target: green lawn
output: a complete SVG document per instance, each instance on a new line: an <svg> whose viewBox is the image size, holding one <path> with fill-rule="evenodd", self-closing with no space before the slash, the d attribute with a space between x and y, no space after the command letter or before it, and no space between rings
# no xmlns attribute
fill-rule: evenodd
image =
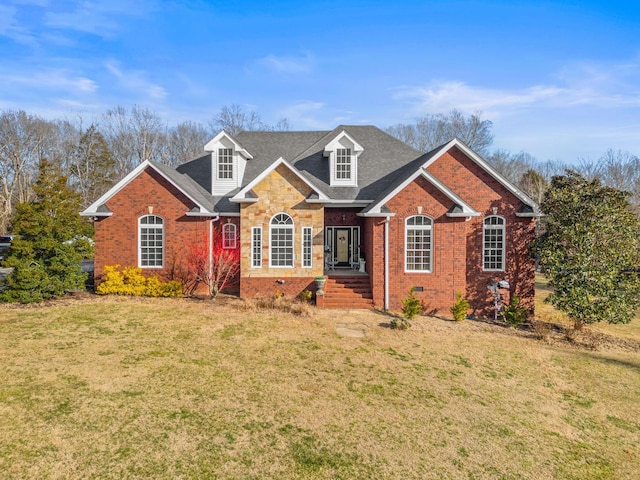
<svg viewBox="0 0 640 480"><path fill-rule="evenodd" d="M533 334L475 321L455 322L421 316L410 330L399 332L385 327L390 318L377 312L319 311L306 318L285 313L238 308L238 300L224 305L189 300L92 297L33 307L0 307L0 478L60 478L377 479L636 479L640 470L640 350L637 343L605 343L596 351L554 338L541 342ZM632 325L606 328L606 334L633 340L638 319ZM336 329L344 326L365 332L364 338L341 337Z"/></svg>

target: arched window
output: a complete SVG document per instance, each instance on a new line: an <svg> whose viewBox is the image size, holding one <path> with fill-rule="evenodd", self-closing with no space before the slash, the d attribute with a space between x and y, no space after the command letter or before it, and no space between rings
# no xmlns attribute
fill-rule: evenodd
<svg viewBox="0 0 640 480"><path fill-rule="evenodd" d="M426 216L420 215L416 215L406 219L405 224L405 271L418 272L432 272L432 219Z"/></svg>
<svg viewBox="0 0 640 480"><path fill-rule="evenodd" d="M153 215L147 215L139 218L139 266L143 268L156 267L154 268L163 267L164 257L164 223L161 217Z"/></svg>
<svg viewBox="0 0 640 480"><path fill-rule="evenodd" d="M232 223L228 223L223 225L222 229L223 241L223 249L236 249L237 245L236 225Z"/></svg>
<svg viewBox="0 0 640 480"><path fill-rule="evenodd" d="M503 271L505 268L505 222L504 218L497 216L489 216L484 219L483 232L483 269L487 271Z"/></svg>
<svg viewBox="0 0 640 480"><path fill-rule="evenodd" d="M294 226L293 219L288 215L284 213L278 213L271 218L270 225L270 244L269 248L270 256L270 267L294 267Z"/></svg>

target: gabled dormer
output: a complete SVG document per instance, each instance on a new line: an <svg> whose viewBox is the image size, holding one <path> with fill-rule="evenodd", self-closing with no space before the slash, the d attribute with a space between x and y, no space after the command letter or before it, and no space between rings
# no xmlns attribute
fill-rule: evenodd
<svg viewBox="0 0 640 480"><path fill-rule="evenodd" d="M344 130L325 146L323 154L330 161L330 186L358 186L358 157L364 151L363 147L359 144L348 134Z"/></svg>
<svg viewBox="0 0 640 480"><path fill-rule="evenodd" d="M254 157L238 142L229 134L223 130L210 141L205 146L204 150L211 153L212 190L211 194L215 196L224 195L241 186L247 162Z"/></svg>

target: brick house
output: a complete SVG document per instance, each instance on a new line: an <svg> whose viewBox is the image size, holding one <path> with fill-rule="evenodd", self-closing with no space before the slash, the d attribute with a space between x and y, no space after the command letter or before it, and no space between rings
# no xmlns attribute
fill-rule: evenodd
<svg viewBox="0 0 640 480"><path fill-rule="evenodd" d="M187 245L209 240L214 227L221 230L228 248L240 248L240 296L281 293L294 295L305 289L315 291L314 277L326 275L325 295L316 297L319 307L362 306L399 310L411 286L428 310L447 312L459 291L469 300L476 315L492 315L493 297L487 286L500 280L509 280L508 293L518 295L533 313L534 263L528 252L539 210L536 204L457 138L424 155L373 126L340 126L332 131L284 132L242 132L234 137L223 131L205 146L206 155L173 169L147 160L80 214L93 218L95 226L95 273L98 283L107 265L139 266L146 273L169 279L184 257Z"/></svg>

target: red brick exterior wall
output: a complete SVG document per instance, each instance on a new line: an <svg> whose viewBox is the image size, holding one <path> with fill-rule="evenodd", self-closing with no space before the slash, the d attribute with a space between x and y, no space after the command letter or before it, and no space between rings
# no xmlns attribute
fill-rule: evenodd
<svg viewBox="0 0 640 480"><path fill-rule="evenodd" d="M473 315L492 316L493 301L486 285L494 279L508 279L511 285L510 294L517 294L532 315L534 298L534 262L528 253L528 246L534 237L534 221L515 216L522 202L458 149L454 148L428 167L429 171L482 215L470 218L453 218L445 216L453 202L424 178L419 177L389 201L386 206L395 214L389 220L389 308L399 311L410 287L422 287L423 291L415 293L429 311L448 314L458 291L471 302ZM144 275L156 275L165 280L174 278L191 244L208 239L210 219L185 216L194 204L153 169L148 168L119 191L106 205L114 214L95 221L96 256L95 261L96 283L101 281L105 265L138 266L138 218L151 213L164 218L165 242L165 264L163 268L143 268ZM242 296L267 295L278 292L293 296L306 289L315 292L314 276L322 271L322 226L361 226L361 251L365 258L376 307L384 307L384 246L385 219L376 217L358 217L359 208L339 209L327 208L314 212L312 206L301 203L305 193L291 187L292 194L279 194L284 197L274 204L263 194L263 203L243 207L243 215L253 212L249 220L232 219L243 234L248 235L257 218L264 218L263 242L265 249L268 241L268 221L276 211L291 212L296 222L296 237L299 233L300 219L309 217L308 224L317 227L314 240L314 269L308 273L301 269L270 271L266 265L260 276L253 272L243 272L241 279ZM432 271L428 273L405 272L405 219L420 213L433 219L432 240ZM495 213L506 220L506 268L504 272L484 272L482 266L483 219ZM249 254L250 237L240 240L244 253ZM298 180L285 173L283 178L295 185Z"/></svg>
<svg viewBox="0 0 640 480"><path fill-rule="evenodd" d="M534 222L530 219L517 217L516 213L522 204L520 200L455 147L428 167L429 171L482 215L478 217L464 218L452 218L445 215L453 202L422 177L416 179L386 204L395 215L389 219L389 308L399 310L411 287L422 287L424 291L415 293L429 311L448 314L458 291L471 302L473 315L493 316L493 298L486 285L494 279L510 281L511 289L507 294L517 294L532 316L534 296L534 263L528 252L528 246L534 237ZM418 208L433 220L432 240L433 244L432 269L430 273L404 272L405 219L418 213ZM497 214L506 220L506 268L504 272L491 272L482 270L483 222L485 217L493 214L494 206ZM375 260L369 267L375 304L382 306L384 301L383 279L384 275L384 254L382 246L384 219L367 219L365 231L371 232L373 247L367 256Z"/></svg>
<svg viewBox="0 0 640 480"><path fill-rule="evenodd" d="M95 255L94 263L96 285L102 280L105 266L118 264L122 266L138 266L138 221L140 217L151 214L164 218L165 257L163 268L142 268L144 276L157 276L164 281L173 278L176 268L183 262L188 246L195 242L208 240L209 228L209 218L188 217L184 214L194 207L193 203L160 175L151 168L147 168L107 202L107 207L113 212L112 216L101 218L95 222Z"/></svg>

